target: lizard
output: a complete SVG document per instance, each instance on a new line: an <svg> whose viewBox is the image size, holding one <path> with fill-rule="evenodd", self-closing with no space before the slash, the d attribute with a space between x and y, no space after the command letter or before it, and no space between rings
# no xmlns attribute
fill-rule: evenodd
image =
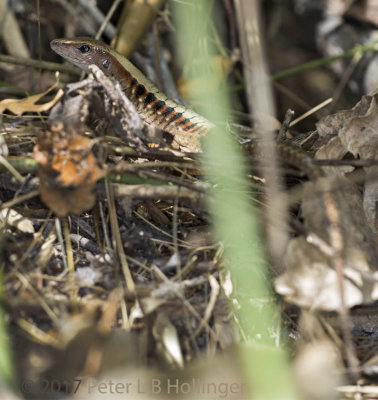
<svg viewBox="0 0 378 400"><path fill-rule="evenodd" d="M93 64L100 68L106 76L113 78L119 82L123 91L133 104L143 120L148 124L172 134L175 142L179 145L181 150L194 153L201 151L200 137L204 135L211 129L216 126L199 114L169 98L161 91L136 67L128 60L111 47L100 41L90 38L78 37L80 38L71 38L55 39L51 41L50 45L53 50L68 61L89 73L89 66Z"/></svg>
<svg viewBox="0 0 378 400"><path fill-rule="evenodd" d="M172 134L180 147L189 152L201 152L201 147L198 139L216 126L199 114L169 98L161 91L138 69L130 61L108 45L98 40L85 37L65 38L52 40L50 46L54 51L73 64L90 73L89 66L93 64L100 68L105 75L113 78L120 82L121 87L134 106L141 117L146 123ZM312 162L312 158L295 146L277 143L277 152L287 163L300 168L312 179L318 179L322 174L321 170ZM242 147L253 153L256 144L252 142Z"/></svg>

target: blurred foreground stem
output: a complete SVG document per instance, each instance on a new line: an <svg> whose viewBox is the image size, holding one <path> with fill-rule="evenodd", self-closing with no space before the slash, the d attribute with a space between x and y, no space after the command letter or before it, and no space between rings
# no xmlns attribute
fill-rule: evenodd
<svg viewBox="0 0 378 400"><path fill-rule="evenodd" d="M243 157L231 136L221 129L216 129L208 134L204 140L203 169L209 179L213 183L212 198L209 208L212 215L215 235L224 244L224 255L231 273L233 285L233 296L237 303L236 315L242 332L247 341L239 346L240 358L251 395L257 399L295 399L296 397L288 358L283 349L279 347L280 316L269 288L268 266L265 257L265 250L257 220L247 194L247 171ZM214 41L208 30L209 21L217 11L216 7L221 7L221 2L214 3L202 0L194 3L174 3L174 8L178 33L178 49L187 68L200 60L205 64L203 68L207 69L215 55ZM209 87L199 104L204 105L199 111L214 122L227 119L228 115L220 114L218 110L229 109L226 91L212 92ZM202 86L206 87L205 79Z"/></svg>
<svg viewBox="0 0 378 400"><path fill-rule="evenodd" d="M5 314L2 308L0 308L0 385L4 384L11 387L15 386L14 370L11 351L11 347L9 339L7 332L7 326L5 318ZM0 297L2 300L4 296L3 287L3 275L1 269L0 274ZM0 255L0 264L3 265L2 255Z"/></svg>

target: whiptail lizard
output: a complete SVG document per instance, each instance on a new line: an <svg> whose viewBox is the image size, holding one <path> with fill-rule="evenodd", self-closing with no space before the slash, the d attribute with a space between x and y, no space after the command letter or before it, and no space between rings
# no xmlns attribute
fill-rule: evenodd
<svg viewBox="0 0 378 400"><path fill-rule="evenodd" d="M75 38L71 39L56 39L51 42L51 48L57 53L75 65L88 72L88 67L93 64L100 68L107 76L112 77L118 81L127 96L134 105L143 120L147 123L172 134L175 140L184 151L197 152L201 150L199 138L208 132L207 131L215 126L199 114L167 97L128 60L106 44L90 38Z"/></svg>
<svg viewBox="0 0 378 400"><path fill-rule="evenodd" d="M148 79L127 59L110 47L102 42L89 38L77 38L65 39L56 39L51 42L51 48L57 53L75 65L88 72L89 65L93 64L100 68L105 74L119 81L122 88L142 118L145 122L172 134L179 145L185 150L191 152L201 152L199 137L204 135L215 126L209 121L192 110L170 99L163 93ZM297 147L278 143L277 150L284 161L302 169L310 178L315 179L322 175L320 168L314 165L310 156L303 152Z"/></svg>

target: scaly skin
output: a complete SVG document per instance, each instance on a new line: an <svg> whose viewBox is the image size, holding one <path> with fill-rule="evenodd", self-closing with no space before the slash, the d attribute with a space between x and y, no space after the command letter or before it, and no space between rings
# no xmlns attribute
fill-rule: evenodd
<svg viewBox="0 0 378 400"><path fill-rule="evenodd" d="M191 110L169 98L165 95L134 66L130 61L102 42L88 38L74 38L72 39L56 39L51 42L51 48L57 53L75 65L88 72L88 66L93 64L100 68L106 75L119 81L122 88L144 121L149 124L172 134L174 139L183 151L196 152L201 151L199 138L208 132L207 131L215 126L203 117Z"/></svg>

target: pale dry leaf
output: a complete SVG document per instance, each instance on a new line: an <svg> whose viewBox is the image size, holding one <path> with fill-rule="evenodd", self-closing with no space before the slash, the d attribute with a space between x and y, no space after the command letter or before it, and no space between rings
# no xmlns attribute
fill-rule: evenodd
<svg viewBox="0 0 378 400"><path fill-rule="evenodd" d="M288 301L302 307L323 311L336 311L341 309L341 299L339 289L338 276L330 260L315 247L307 242L304 238L291 239L285 259L286 271L275 280L274 286L276 291ZM378 274L368 272L369 268L363 254L351 248L348 255L349 266L344 267L344 290L345 302L347 307L370 303L378 299Z"/></svg>
<svg viewBox="0 0 378 400"><path fill-rule="evenodd" d="M144 317L144 312L139 303L139 301L136 301L134 305L132 306L129 317L130 326L132 326L136 320L140 319Z"/></svg>
<svg viewBox="0 0 378 400"><path fill-rule="evenodd" d="M152 296L144 298L140 298L140 303L142 307L144 315L148 315L156 311L162 304L166 303L166 300L161 298L160 299Z"/></svg>
<svg viewBox="0 0 378 400"><path fill-rule="evenodd" d="M12 209L7 208L0 211L0 220L3 224L7 224L14 227L23 232L26 233L34 234L35 230L33 225L31 221L20 214L16 211Z"/></svg>
<svg viewBox="0 0 378 400"><path fill-rule="evenodd" d="M82 267L77 269L75 272L75 279L79 284L84 285L94 285L100 280L102 276L100 272L96 270L91 267Z"/></svg>
<svg viewBox="0 0 378 400"><path fill-rule="evenodd" d="M63 95L63 90L59 89L53 99L46 103L40 104L36 104L40 99L50 92L56 88L57 83L52 86L42 93L31 96L21 99L5 99L0 102L0 113L3 113L6 109L16 115L21 115L26 112L41 112L46 111L53 107L59 100Z"/></svg>
<svg viewBox="0 0 378 400"><path fill-rule="evenodd" d="M332 198L338 208L338 225L343 237L343 259L345 295L347 307L368 303L377 299L376 271L377 258L374 234L366 223L362 207L362 198L358 188L343 177L339 177L334 182L330 182L328 177L316 182L307 182L304 186L302 206L302 212L307 229L328 242L332 228L329 222L326 210L327 203L321 188L338 186L338 190L332 190ZM304 238L291 239L285 259L286 272L276 280L276 290L289 301L306 308L327 311L338 310L340 306L340 295L338 287L338 278L332 261L323 254L316 247L306 242Z"/></svg>
<svg viewBox="0 0 378 400"><path fill-rule="evenodd" d="M177 331L174 325L170 321L168 317L164 313L159 313L157 317L152 331L154 336L154 337L160 346L160 351L162 351L164 356L168 362L173 363L183 368L184 362L179 339Z"/></svg>

